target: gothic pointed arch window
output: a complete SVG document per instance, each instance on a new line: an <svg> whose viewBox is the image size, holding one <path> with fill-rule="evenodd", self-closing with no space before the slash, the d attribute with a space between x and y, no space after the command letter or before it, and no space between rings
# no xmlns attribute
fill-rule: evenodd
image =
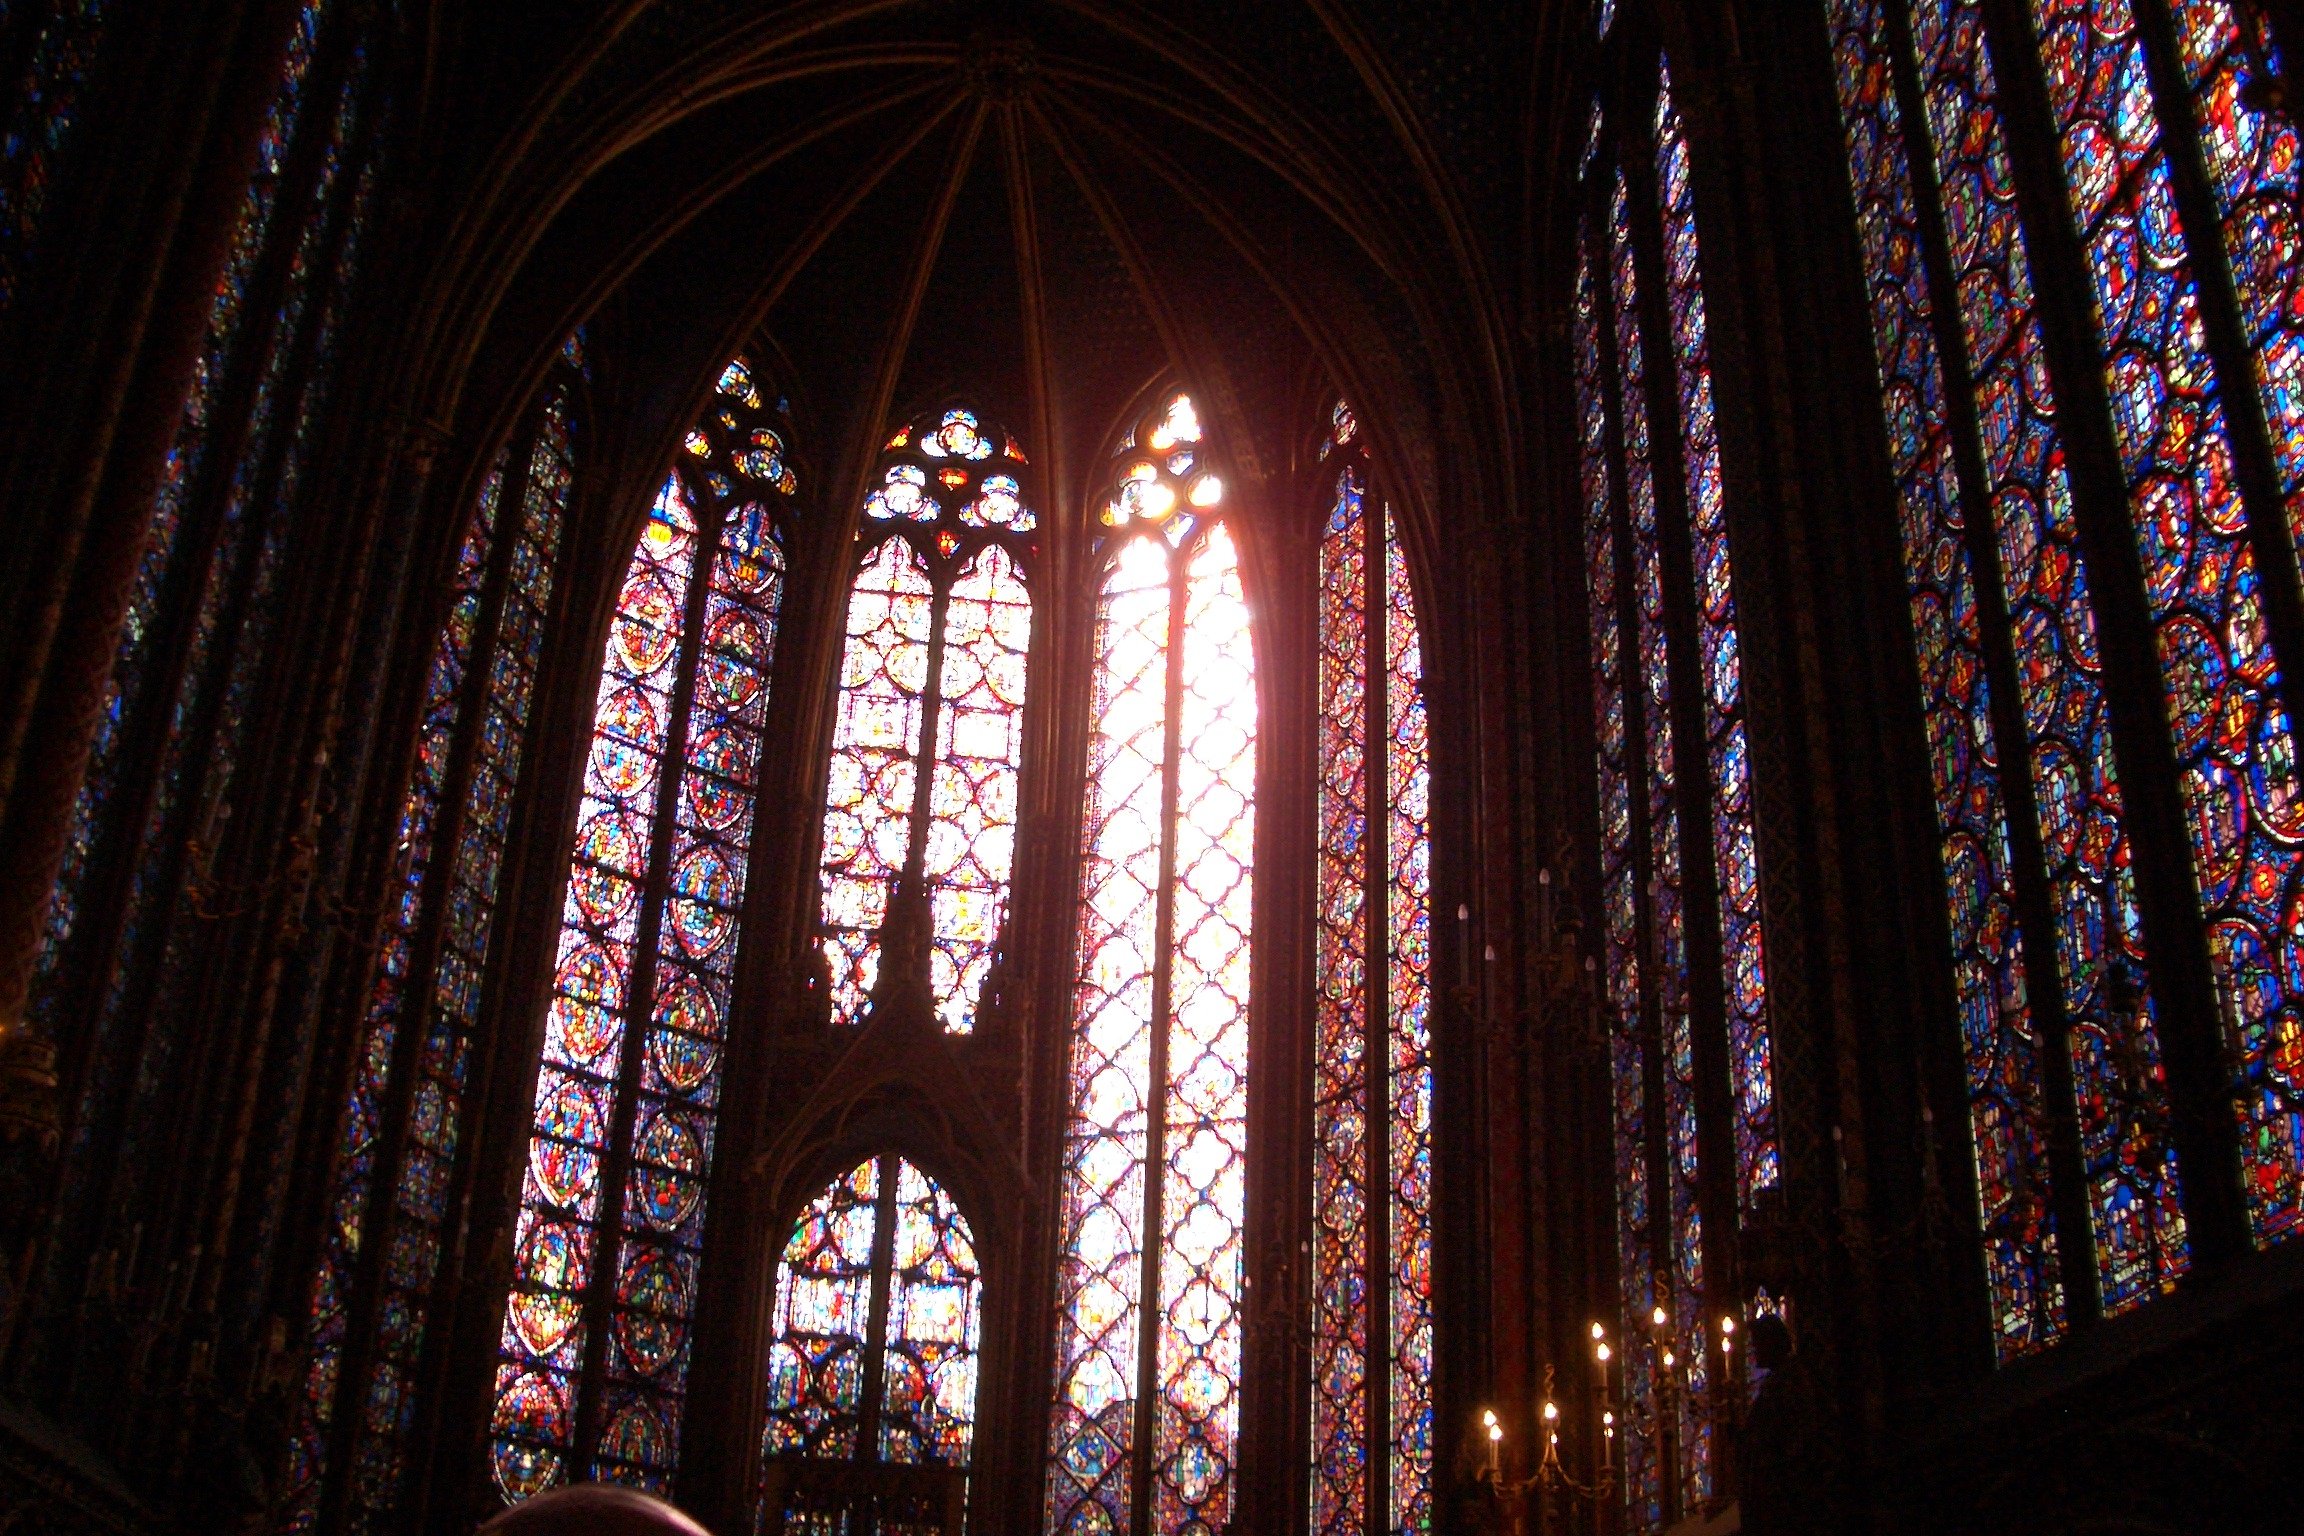
<svg viewBox="0 0 2304 1536"><path fill-rule="evenodd" d="M890 1152L866 1161L831 1183L802 1212L779 1262L771 1330L763 1453L762 1521L835 1519L854 1496L837 1477L811 1488L805 1480L808 1463L849 1463L968 1470L973 1453L983 1284L972 1229L952 1195L910 1161ZM904 1513L887 1505L922 1495L895 1486L879 1491L881 1520L903 1520Z"/></svg>
<svg viewBox="0 0 2304 1536"><path fill-rule="evenodd" d="M678 1458L706 1188L716 1135L724 1045L794 487L783 405L752 365L740 358L727 366L646 517L609 626L562 923L496 1379L490 1464L508 1502L571 1479L611 1479L664 1489Z"/></svg>
<svg viewBox="0 0 2304 1536"><path fill-rule="evenodd" d="M1233 1516L1241 1381L1249 992L1258 714L1256 665L1238 546L1223 518L1224 488L1192 398L1169 392L1122 439L1102 506L1070 1100L1062 1154L1056 1356L1043 1529L1175 1532L1222 1528Z"/></svg>
<svg viewBox="0 0 2304 1536"><path fill-rule="evenodd" d="M362 17L326 0L307 0L297 9L259 135L257 163L233 213L226 257L162 474L36 962L32 1010L37 1028L53 1035L67 1019L86 1019L94 1032L155 1004L164 979L192 963L183 948L188 908L231 807L247 705L267 653L299 479L312 453L336 364L334 344L367 231L380 103L364 68L370 43ZM30 239L46 189L50 158L68 130L105 7L60 6L42 22L22 112L53 114L25 141L9 136L5 213L19 221L9 234Z"/></svg>
<svg viewBox="0 0 2304 1536"><path fill-rule="evenodd" d="M1594 118L1586 152L1573 319L1588 611L1594 668L1603 926L1613 1082L1622 1371L1627 1401L1669 1421L1662 1436L1628 1438L1626 1492L1637 1524L1664 1524L1712 1496L1714 1451L1709 1423L1684 1409L1729 1363L1707 1315L1739 1306L1720 1292L1710 1255L1781 1188L1772 1040L1735 579L1711 375L1710 344L1691 155L1668 68L1621 20L1612 42L1626 84ZM1721 1083L1704 1082L1700 1062L1725 1061ZM1709 1144L1728 1154L1715 1169L1701 1150Z"/></svg>
<svg viewBox="0 0 2304 1536"><path fill-rule="evenodd" d="M905 990L926 998L945 1031L967 1034L976 1026L993 972L1014 857L1027 669L1033 610L1028 574L1037 549L1036 514L1024 501L1025 453L1015 438L963 404L908 423L888 443L865 507L849 604L823 832L821 932L834 1020L846 1026Z"/></svg>
<svg viewBox="0 0 2304 1536"><path fill-rule="evenodd" d="M1326 507L1319 554L1317 996L1313 1068L1313 1271L1312 1530L1319 1536L1421 1531L1432 1525L1432 1153L1430 759L1416 603L1392 510L1375 489L1366 437L1349 404L1337 401L1319 452Z"/></svg>
<svg viewBox="0 0 2304 1536"><path fill-rule="evenodd" d="M2304 1090L2294 1024L2304 837L2289 691L2304 639L2296 624L2304 316L2293 301L2299 140L2279 88L2283 63L2263 9L2214 0L2163 7L2043 0L2001 17L1968 0L1831 0L1828 17L1902 522L1951 913L1991 1305L2002 1359L2055 1342L2072 1324L2138 1307L2187 1273L2202 1211L2224 1243L2218 1164L2180 1170L2162 1028L2189 1032L2195 984L2212 998L2233 1116L2226 1146L2244 1171L2230 1225L2269 1245L2304 1225ZM2135 816L2181 821L2199 927L2163 906L2148 950L2125 827ZM2128 685L2162 698L2167 738L2119 721L2100 701L2122 648L2098 642L2098 626L2142 623L2157 664ZM2173 749L2179 806L2126 803L2113 768ZM2056 339L2038 311L2041 292L2081 294L2092 353ZM2079 547L2084 526L2133 543L2139 569L2090 570ZM2052 156L2010 157L2019 134L2052 146Z"/></svg>
<svg viewBox="0 0 2304 1536"><path fill-rule="evenodd" d="M353 1527L389 1520L399 1495L408 1433L440 1270L443 1222L464 1175L465 1098L515 794L521 779L527 724L559 562L561 533L576 472L576 408L583 385L581 341L572 336L530 416L491 467L458 541L447 612L424 678L413 769L398 821L392 893L342 1110L319 1263L311 1287L308 1367L292 1442L287 1525L301 1530L320 1520L330 1487Z"/></svg>

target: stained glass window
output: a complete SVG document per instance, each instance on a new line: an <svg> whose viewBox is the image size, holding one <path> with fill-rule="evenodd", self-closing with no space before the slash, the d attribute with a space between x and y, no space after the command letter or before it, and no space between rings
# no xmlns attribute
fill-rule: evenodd
<svg viewBox="0 0 2304 1536"><path fill-rule="evenodd" d="M924 990L945 1030L963 1034L975 1027L992 978L1013 858L1032 602L1027 583L1036 518L1023 499L1024 453L1014 439L966 407L952 407L907 425L887 446L859 535L861 564L851 589L823 839L823 939L836 1022L858 1023L871 1001L905 985Z"/></svg>
<svg viewBox="0 0 2304 1536"><path fill-rule="evenodd" d="M1045 1529L1183 1533L1223 1528L1233 1517L1242 1353L1242 1254L1257 697L1249 615L1234 536L1219 516L1224 493L1191 398L1171 395L1139 423L1114 461L1115 486L1102 509L1104 573L1095 630L1076 1018L1062 1171L1057 1340Z"/></svg>
<svg viewBox="0 0 2304 1536"><path fill-rule="evenodd" d="M2001 571L1998 558L1980 575L1969 521L1977 498L1960 478L1936 328L1960 309L1937 315L1923 257L1923 229L1880 6L1896 0L1838 0L1833 11L1838 78L1871 288L1873 327L1899 495L1901 541L1928 728L1953 954L1995 1338L2004 1358L2051 1340L2063 1326L2064 1300L2049 1168L2040 1033L2027 983L2014 860L2000 780L2002 750L1991 706L1995 686L1979 613ZM2060 712L2031 701L2042 695L2078 703L2080 722L2102 719L2095 684L2055 625L2038 625L2013 687L2031 682L2024 718L2031 726L2012 772L2023 773L2023 756L2046 747L2052 765L2086 764L2063 732L2044 736ZM2038 373L2025 379L2006 340L1983 361L2004 408L1996 455L1975 451L1978 466L2020 464L2026 438L2040 467L2051 463L2051 403ZM1971 258L1982 262L1978 284L2005 295L2004 306L2029 305L2028 278L2016 243L1962 223ZM1963 158L1945 169L1998 229L2012 235L2013 209L1987 198L1974 160ZM2030 521L2046 502L2004 481L1997 505ZM2086 592L2067 518L2060 531L2072 591ZM2019 566L2016 611L2033 615L2032 570ZM1952 339L1956 359L1969 357L1964 334ZM2035 535L2013 546L2029 552L2043 547Z"/></svg>
<svg viewBox="0 0 2304 1536"><path fill-rule="evenodd" d="M720 1070L783 570L785 504L795 486L780 409L743 359L730 363L643 525L606 644L550 1007L496 1383L491 1466L508 1502L572 1478L599 1477L663 1489L677 1461L705 1192L717 1122Z"/></svg>
<svg viewBox="0 0 2304 1536"><path fill-rule="evenodd" d="M309 1361L291 1455L288 1527L306 1529L320 1517L324 1472L332 1460L348 1467L346 1518L355 1529L389 1519L396 1504L419 1356L427 1330L449 1193L465 1124L464 1096L510 818L574 468L570 401L579 381L572 365L550 383L532 426L504 450L485 481L457 553L446 619L425 678L414 769L399 821L395 882L352 1069L311 1305Z"/></svg>
<svg viewBox="0 0 2304 1536"><path fill-rule="evenodd" d="M64 0L30 16L19 13L32 7L14 7L0 19L0 33L13 47L19 77L7 83L8 117L0 128L0 272L0 315L10 311L42 223L57 166L79 120L82 94L103 37L110 7L106 0ZM18 39L15 29L34 29L30 38Z"/></svg>
<svg viewBox="0 0 2304 1536"><path fill-rule="evenodd" d="M183 834L182 814L224 804L231 761L208 740L181 751L186 732L232 714L225 693L252 587L264 584L281 536L277 491L294 478L282 459L302 453L290 428L304 401L282 394L318 384L310 358L328 359L303 333L332 324L334 298L313 279L334 261L338 289L348 278L364 210L365 179L343 174L358 121L358 74L317 102L308 89L329 5L309 0L301 8L260 135L258 165L236 212L225 265L157 496L45 928L34 984L36 1017L52 1031L61 1013L93 1006L114 1013L130 980L148 975L153 961L135 963L139 948L166 928L156 859L146 855L146 842ZM282 185L290 149L307 133L329 140L310 184ZM95 36L60 11L40 46ZM46 151L28 143L22 150L31 198L37 201ZM92 24L102 7L66 8ZM297 194L283 218L282 191Z"/></svg>
<svg viewBox="0 0 2304 1536"><path fill-rule="evenodd" d="M1712 854L1718 898L1739 1199L1744 1201L1779 1182L1772 1053L1766 1005L1765 966L1737 628L1698 246L1689 151L1667 72L1661 76L1655 119L1657 172L1664 233L1666 293L1678 383L1680 425L1697 599L1695 608L1712 804Z"/></svg>
<svg viewBox="0 0 2304 1536"><path fill-rule="evenodd" d="M1639 832L1633 813L1637 750L1628 714L1629 632L1621 610L1629 558L1617 528L1623 512L1615 490L1609 427L1608 385L1613 374L1612 315L1600 289L1591 222L1581 221L1574 338L1585 556L1593 671L1605 968L1619 1271L1623 1316L1644 1318L1655 1300L1646 1097L1646 1043L1643 1019L1644 951L1640 936ZM1633 1434L1624 1443L1626 1492L1636 1521L1649 1525L1662 1520L1661 1473L1648 1437ZM1653 1370L1644 1329L1625 1329L1621 1341L1628 1402L1643 1415L1654 1411Z"/></svg>
<svg viewBox="0 0 2304 1536"><path fill-rule="evenodd" d="M2073 214L2080 224L2135 537L2142 556L2203 908L2208 920L2229 1047L2241 1062L2241 1126L2252 1222L2259 1241L2278 1237L2304 1219L2304 1145L2299 1145L2293 983L2294 903L2304 872L2304 793L2296 781L2296 748L2264 615L2224 397L2233 382L2209 354L2199 286L2148 75L2140 23L2121 6L2040 0L2031 6ZM2267 249L2241 253L2236 285L2259 329L2258 367L2269 381L2285 366L2287 332L2262 336L2266 305L2294 276L2267 279L2260 268L2294 238L2267 227ZM2155 1150L2166 1132L2151 1120L2123 1114L2090 1141L2091 1162L2132 1158L2129 1142ZM2095 1075L2109 1084L2159 1070L2156 1044L2139 1064L2123 1059L2117 1039L2105 1043ZM2235 213L2242 174L2212 144L2213 183ZM2260 186L2259 213L2278 207L2278 181ZM2297 408L2271 390L2274 427ZM2197 55L2204 15L2188 12ZM2254 128L2285 127L2258 115Z"/></svg>
<svg viewBox="0 0 2304 1536"><path fill-rule="evenodd" d="M1319 711L1318 1017L1314 1067L1313 1530L1321 1536L1429 1530L1432 1522L1432 1409L1429 741L1413 595L1392 514L1371 489L1366 442L1348 405L1338 401L1320 457L1332 466L1333 493L1320 554Z"/></svg>
<svg viewBox="0 0 2304 1536"><path fill-rule="evenodd" d="M2296 274L2297 136L2280 100L2275 42L2257 9L2208 0L2135 10L2098 0L2034 0L2017 57L1990 50L1974 4L1931 0L1916 7L1904 42L1901 10L1835 9L1844 61L1858 42L1890 61L1904 48L1923 87L1950 267L1998 274L1991 305L1958 305L1973 373L2016 637L2035 791L2061 925L2056 941L2070 1020L2079 1148L2104 1309L2121 1310L2171 1286L2190 1260L2159 1051L2157 1007L2148 990L2101 704L2075 712L2044 639L2059 634L2079 676L2094 673L2092 614L2073 543L2073 513L2004 157L1992 70L2037 72L2059 155L2054 195L2069 209L2086 264L2074 283L2087 297L2112 412L2105 426L2126 486L2123 512L2137 544L2233 1086L2250 1224L2262 1244L2304 1223L2304 1096L2294 1001L2298 891L2304 880L2304 801L2253 541L2297 539L2300 456ZM2084 725L2079 740L2038 741L2052 702L2057 722ZM1858 182L1880 153L1852 128ZM2030 518L1998 489L2030 478ZM1980 231L1970 209L1997 203L1996 227ZM1995 365L2023 383L1989 388Z"/></svg>
<svg viewBox="0 0 2304 1536"><path fill-rule="evenodd" d="M980 1272L969 1224L948 1192L908 1161L889 1153L862 1164L829 1185L803 1212L781 1258L772 1325L763 1457L967 1467L971 1458L982 1307Z"/></svg>
<svg viewBox="0 0 2304 1536"><path fill-rule="evenodd" d="M1652 110L1611 109L1586 148L1573 336L1599 808L1601 945L1611 1077L1621 1326L1610 1345L1628 1405L1652 1431L1625 1437L1625 1497L1635 1526L1659 1526L1699 1507L1714 1494L1713 1427L1698 1403L1722 1364L1707 1322L1710 1227L1728 1234L1781 1184L1771 1029L1737 607L1690 154L1669 74L1658 59ZM1725 1082L1705 1084L1698 1063L1723 1059ZM1721 1146L1726 1167L1709 1169L1701 1145Z"/></svg>
<svg viewBox="0 0 2304 1536"><path fill-rule="evenodd" d="M2294 114L2268 105L2281 72L2279 53L2260 7L2235 8L2225 0L2184 0L2172 7L2183 74L2192 95L2202 155L2223 227L2223 245L2254 370L2291 537L2304 548L2304 287L2304 192ZM2212 934L2225 992L2227 1046L2238 1059L2239 1112L2251 1221L2259 1243L2287 1237L2304 1221L2304 1031L2295 1014L2300 894L2293 870L2286 871L2277 915L2270 904L2270 878L2281 862L2276 847L2299 839L2292 734L2268 675L2252 679L2262 691L2258 740L2248 748L2230 744L2219 754L2246 779L2252 831L2240 899L2228 901ZM2261 637L2228 640L2236 651Z"/></svg>

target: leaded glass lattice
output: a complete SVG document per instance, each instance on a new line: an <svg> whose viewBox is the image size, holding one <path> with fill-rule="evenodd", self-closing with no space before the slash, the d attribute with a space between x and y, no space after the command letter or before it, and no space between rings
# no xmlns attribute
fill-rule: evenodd
<svg viewBox="0 0 2304 1536"><path fill-rule="evenodd" d="M1970 535L1971 501L1957 470L1946 370L1936 343L1934 296L1925 277L1922 224L1881 6L1894 0L1836 0L1832 16L1839 88L1870 288L1873 328L1900 508L1900 533L1930 746L1969 1102L1995 1338L2004 1358L2054 1338L2063 1308L2058 1239L2051 1202L2041 1040L2027 986L2013 866Z"/></svg>
<svg viewBox="0 0 2304 1536"><path fill-rule="evenodd" d="M1317 1018L1314 1062L1313 1529L1323 1534L1426 1530L1431 1526L1431 1163L1429 755L1413 597L1391 513L1369 488L1366 446L1350 408L1339 401L1320 458L1333 465L1333 493L1320 553Z"/></svg>
<svg viewBox="0 0 2304 1536"><path fill-rule="evenodd" d="M988 998L1013 865L1032 603L1027 581L1037 517L1022 498L1027 462L1015 439L965 407L952 407L908 424L891 440L864 510L861 565L851 590L823 836L822 940L835 1022L857 1024L881 990L884 968L897 958L900 984L925 985L936 1017L952 1034L972 1031Z"/></svg>
<svg viewBox="0 0 2304 1536"><path fill-rule="evenodd" d="M388 1516L397 1502L417 1367L431 1310L444 1221L465 1121L464 1099L501 868L574 467L570 415L571 377L550 385L532 429L505 450L485 481L458 554L446 622L426 676L413 774L399 821L396 899L386 919L342 1119L321 1261L313 1286L310 1356L292 1451L292 1528L316 1521L331 1442L349 1447L348 1517L356 1527ZM332 1428L344 1410L357 1415L348 1432Z"/></svg>
<svg viewBox="0 0 2304 1536"><path fill-rule="evenodd" d="M1113 464L1117 484L1103 509L1105 573L1096 624L1077 1007L1062 1179L1056 1371L1044 1529L1053 1533L1106 1528L1182 1534L1231 1520L1239 1412L1249 976L1257 700L1249 617L1233 535L1217 517L1223 494L1190 398L1176 394L1140 422Z"/></svg>
<svg viewBox="0 0 2304 1536"><path fill-rule="evenodd" d="M491 1461L497 1485L509 1502L575 1477L607 1478L663 1489L677 1460L706 1183L716 1130L720 1075L783 569L780 520L793 485L780 416L745 362L730 363L644 524L607 640L549 1013L497 1375Z"/></svg>
<svg viewBox="0 0 2304 1536"><path fill-rule="evenodd" d="M947 1191L908 1161L884 1154L834 1181L805 1209L782 1255L774 1313L763 1456L967 1467L971 1457L982 1306L980 1272L969 1224Z"/></svg>

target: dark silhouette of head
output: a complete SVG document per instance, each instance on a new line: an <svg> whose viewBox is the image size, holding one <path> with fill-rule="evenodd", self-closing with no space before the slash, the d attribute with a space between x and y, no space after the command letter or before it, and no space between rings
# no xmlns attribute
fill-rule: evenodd
<svg viewBox="0 0 2304 1536"><path fill-rule="evenodd" d="M1765 1313L1752 1320L1748 1333L1751 1357L1760 1368L1772 1371L1778 1369L1793 1357L1795 1350L1791 1330L1780 1316Z"/></svg>
<svg viewBox="0 0 2304 1536"><path fill-rule="evenodd" d="M588 1483L552 1489L499 1513L479 1528L490 1536L709 1536L703 1526L668 1503L636 1490L612 1484Z"/></svg>

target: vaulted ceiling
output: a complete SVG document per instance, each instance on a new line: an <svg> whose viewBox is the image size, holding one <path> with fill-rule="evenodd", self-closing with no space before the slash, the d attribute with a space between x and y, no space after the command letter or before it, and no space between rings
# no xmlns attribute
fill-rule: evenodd
<svg viewBox="0 0 2304 1536"><path fill-rule="evenodd" d="M574 24L566 8L493 2L434 13L425 140L448 189L426 218L431 292L418 313L414 409L472 444L491 439L564 331L583 319L614 330L634 392L623 415L644 460L659 459L721 357L764 334L794 380L803 454L840 485L896 417L965 389L1023 436L1066 497L1083 496L1100 445L1154 373L1176 370L1232 428L1235 467L1251 477L1285 466L1310 418L1308 392L1323 378L1350 390L1390 427L1409 478L1431 486L1446 418L1508 426L1534 200L1571 113L1549 82L1566 68L1559 8L1298 0L1139 6L1105 0L610 4Z"/></svg>

